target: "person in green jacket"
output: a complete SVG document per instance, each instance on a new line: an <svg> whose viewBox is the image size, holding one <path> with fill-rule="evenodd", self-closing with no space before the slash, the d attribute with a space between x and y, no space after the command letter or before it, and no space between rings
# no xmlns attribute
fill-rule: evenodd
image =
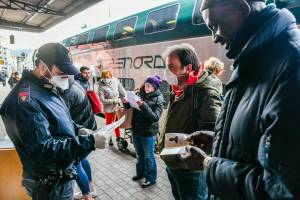
<svg viewBox="0 0 300 200"><path fill-rule="evenodd" d="M160 144L164 144L164 139L165 133L182 133L189 134L201 130L213 131L216 120L221 108L222 82L215 76L205 70L204 65L200 63L195 49L190 44L182 44L169 47L164 54L164 58L166 63L165 77L167 81L171 86L172 90L165 120L162 128ZM176 200L184 200L207 199L207 192L205 179L205 175L203 171L195 171L191 169L175 169L169 166L166 169L171 186L173 195Z"/></svg>

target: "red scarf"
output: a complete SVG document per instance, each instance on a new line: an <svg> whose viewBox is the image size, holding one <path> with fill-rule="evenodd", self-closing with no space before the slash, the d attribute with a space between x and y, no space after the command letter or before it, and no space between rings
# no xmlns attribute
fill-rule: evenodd
<svg viewBox="0 0 300 200"><path fill-rule="evenodd" d="M196 71L192 71L189 73L187 81L187 85L194 85L198 80L200 76L200 75L204 69L204 64L203 66L202 62L198 70ZM175 94L175 97L178 98L182 96L184 92L184 90L181 86L173 85L172 86L172 90Z"/></svg>

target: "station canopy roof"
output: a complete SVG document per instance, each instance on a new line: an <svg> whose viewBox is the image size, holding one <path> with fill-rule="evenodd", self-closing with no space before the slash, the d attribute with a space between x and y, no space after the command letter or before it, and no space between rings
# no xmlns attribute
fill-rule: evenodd
<svg viewBox="0 0 300 200"><path fill-rule="evenodd" d="M0 0L0 28L5 29L22 31L37 32L42 32L59 23L76 14L97 3L104 0Z"/></svg>

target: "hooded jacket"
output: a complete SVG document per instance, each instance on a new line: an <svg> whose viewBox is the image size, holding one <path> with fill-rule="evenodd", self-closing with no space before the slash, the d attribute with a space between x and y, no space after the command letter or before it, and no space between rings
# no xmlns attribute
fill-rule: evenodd
<svg viewBox="0 0 300 200"><path fill-rule="evenodd" d="M279 10L271 5L250 17L238 33L238 40L234 41L228 55L234 59L232 78L227 85L224 103L216 125L216 133L213 146L213 158L209 162L207 174L207 183L212 199L235 200L300 199L300 144L300 133L299 129L300 121L300 32L297 27L295 19L289 11L285 9Z"/></svg>

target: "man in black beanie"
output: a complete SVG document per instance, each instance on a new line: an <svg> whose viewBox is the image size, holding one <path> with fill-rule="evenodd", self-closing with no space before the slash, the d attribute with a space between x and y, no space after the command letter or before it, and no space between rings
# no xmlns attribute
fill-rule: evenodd
<svg viewBox="0 0 300 200"><path fill-rule="evenodd" d="M208 156L201 149L194 147L187 147L188 153L179 157L192 168L204 169L207 173L206 178L211 199L241 200L248 199L254 200L269 199L300 199L300 147L299 143L300 139L299 125L300 121L300 108L299 104L300 96L300 33L293 15L286 9L277 9L274 4L266 5L263 1L249 0L203 0L201 10L205 23L211 29L214 42L225 46L227 57L234 60L232 76L226 87L226 91L224 103L216 124L212 156ZM188 139L198 143L202 141L203 132Z"/></svg>

